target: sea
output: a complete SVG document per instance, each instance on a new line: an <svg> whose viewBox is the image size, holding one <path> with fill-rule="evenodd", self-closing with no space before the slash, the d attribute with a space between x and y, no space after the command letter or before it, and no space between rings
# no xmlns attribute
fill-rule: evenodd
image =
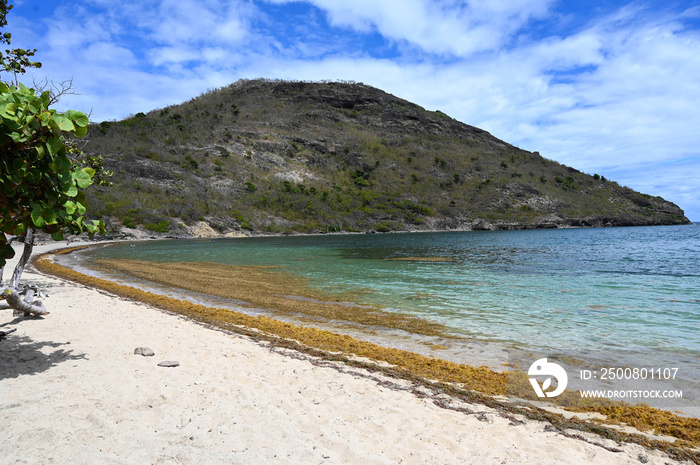
<svg viewBox="0 0 700 465"><path fill-rule="evenodd" d="M462 346L450 339L431 342L416 336L414 347L443 347L437 355L473 364L507 365L507 358L515 353L566 360L587 360L597 367L655 369L675 368L677 373L662 386L685 389L683 407L700 407L700 224L679 226L561 229L513 231L485 231L254 237L223 239L161 240L92 248L75 257L63 258L69 266L87 269L96 257L178 262L204 261L233 265L272 265L307 278L310 286L332 295L354 295L360 304L377 306L387 311L411 315L444 325L454 340L470 341ZM406 348L412 335L400 335L393 331L366 331L368 340ZM353 335L362 337L361 330L355 328Z"/></svg>

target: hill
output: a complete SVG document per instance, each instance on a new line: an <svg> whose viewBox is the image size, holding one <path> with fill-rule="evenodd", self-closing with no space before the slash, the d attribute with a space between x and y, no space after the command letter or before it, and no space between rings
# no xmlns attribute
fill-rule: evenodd
<svg viewBox="0 0 700 465"><path fill-rule="evenodd" d="M547 228L551 227L680 224L689 222L680 208L661 198L639 193L600 176L586 174L511 145L482 130L456 120L439 111L431 111L367 85L341 82L317 83L261 80L243 80L183 103L121 120L91 125L85 152L102 155L114 175L114 186L109 189L93 188L89 193L90 211L115 226L139 227L175 235L191 234L195 224L222 234L242 232L297 232Z"/></svg>

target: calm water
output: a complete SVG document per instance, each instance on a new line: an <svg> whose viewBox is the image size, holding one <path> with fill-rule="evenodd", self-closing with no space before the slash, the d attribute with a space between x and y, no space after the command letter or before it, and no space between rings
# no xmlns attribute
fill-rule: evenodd
<svg viewBox="0 0 700 465"><path fill-rule="evenodd" d="M686 226L516 231L246 238L242 239L162 241L93 249L89 254L96 257L129 258L163 261L207 261L227 264L280 265L290 271L309 277L312 285L330 292L361 291L359 302L376 304L393 311L409 313L444 324L457 334L538 349L601 350L625 349L658 352L678 352L700 355L700 226ZM450 262L418 262L385 260L403 257L448 257Z"/></svg>

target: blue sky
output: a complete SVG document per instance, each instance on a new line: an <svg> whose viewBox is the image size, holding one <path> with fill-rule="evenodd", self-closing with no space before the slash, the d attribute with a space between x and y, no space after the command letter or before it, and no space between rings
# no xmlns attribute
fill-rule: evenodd
<svg viewBox="0 0 700 465"><path fill-rule="evenodd" d="M505 141L589 173L598 173L647 194L659 195L680 205L691 220L700 221L700 6L696 1L468 0L127 0L15 0L7 28L13 35L13 46L34 47L44 67L21 79L26 82L48 78L57 82L72 79L78 95L65 97L57 107L87 111L95 122L117 119L188 100L209 89L222 87L242 78L270 78L316 80L350 80L372 85L431 110L440 110L468 124L483 128Z"/></svg>

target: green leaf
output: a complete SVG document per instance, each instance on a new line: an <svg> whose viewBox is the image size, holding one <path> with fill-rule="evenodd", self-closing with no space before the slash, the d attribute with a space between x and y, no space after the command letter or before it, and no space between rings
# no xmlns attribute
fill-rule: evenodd
<svg viewBox="0 0 700 465"><path fill-rule="evenodd" d="M24 141L26 138L22 133L18 132L20 128L21 127L15 127L17 128L10 127L13 131L10 135L11 139L16 143L20 143Z"/></svg>
<svg viewBox="0 0 700 465"><path fill-rule="evenodd" d="M73 202L72 201L68 201L64 203L65 212L69 214L69 215L73 215L77 209L77 205Z"/></svg>
<svg viewBox="0 0 700 465"><path fill-rule="evenodd" d="M26 231L26 227L25 223L20 223L15 226L13 231L13 235L20 236L24 235Z"/></svg>
<svg viewBox="0 0 700 465"><path fill-rule="evenodd" d="M20 176L24 176L26 172L27 168L27 162L21 158L17 158L13 161L12 168L14 172L14 173Z"/></svg>
<svg viewBox="0 0 700 465"><path fill-rule="evenodd" d="M55 157L53 162L56 168L57 173L69 172L72 167L72 162L68 157L64 155L60 155Z"/></svg>
<svg viewBox="0 0 700 465"><path fill-rule="evenodd" d="M49 225L58 223L57 222L56 213L51 209L46 208L42 211L42 215L46 224Z"/></svg>
<svg viewBox="0 0 700 465"><path fill-rule="evenodd" d="M46 208L36 209L32 210L31 217L33 222L35 226L41 228L48 225L56 224L56 213L52 209Z"/></svg>
<svg viewBox="0 0 700 465"><path fill-rule="evenodd" d="M16 103L12 102L13 103L9 103L2 109L2 113L13 118L13 120L16 115L16 113L19 107L20 106Z"/></svg>
<svg viewBox="0 0 700 465"><path fill-rule="evenodd" d="M61 139L57 137L52 137L47 140L47 147L48 151L51 155L55 155L59 153L65 146Z"/></svg>
<svg viewBox="0 0 700 465"><path fill-rule="evenodd" d="M79 170L81 171L77 171L73 174L73 178L79 188L84 188L88 187L91 183L91 177L88 173L83 170Z"/></svg>
<svg viewBox="0 0 700 465"><path fill-rule="evenodd" d="M37 168L32 168L29 172L26 179L27 179L30 183L35 184L39 182L41 178L41 171Z"/></svg>
<svg viewBox="0 0 700 465"><path fill-rule="evenodd" d="M45 225L45 221L42 215L42 209L38 208L34 208L31 213L31 218L34 225L35 226L40 228L44 226Z"/></svg>
<svg viewBox="0 0 700 465"><path fill-rule="evenodd" d="M53 120L57 125L51 127L57 127L60 130L66 132L73 131L75 130L75 126L71 120L63 115L57 114L53 116Z"/></svg>
<svg viewBox="0 0 700 465"><path fill-rule="evenodd" d="M84 204L79 202L77 204L76 202L77 211L78 215L84 215L86 212L86 208Z"/></svg>
<svg viewBox="0 0 700 465"><path fill-rule="evenodd" d="M87 126L82 126L84 127L77 127L74 132L75 137L84 137L87 133L88 131Z"/></svg>
<svg viewBox="0 0 700 465"><path fill-rule="evenodd" d="M9 220L11 221L6 221L0 222L0 231L5 233L12 234L12 232L16 226L16 222ZM5 235L1 234L0 235L0 243L5 239Z"/></svg>
<svg viewBox="0 0 700 465"><path fill-rule="evenodd" d="M87 127L89 124L89 120L87 116L82 112L73 110L69 110L64 113L64 116L68 117L73 123L77 127Z"/></svg>
<svg viewBox="0 0 700 465"><path fill-rule="evenodd" d="M22 181L22 178L21 173L13 172L11 172L8 177L10 181L11 182L17 185L18 183L19 185Z"/></svg>
<svg viewBox="0 0 700 465"><path fill-rule="evenodd" d="M103 221L101 220L92 220L92 224L86 224L86 228L89 233L91 238L94 234L101 232L105 232L105 225Z"/></svg>
<svg viewBox="0 0 700 465"><path fill-rule="evenodd" d="M56 173L56 174L59 184L60 187L65 190L66 189L71 185L74 184L72 174L73 173L68 170Z"/></svg>
<svg viewBox="0 0 700 465"><path fill-rule="evenodd" d="M52 206L56 204L58 200L58 194L53 190L47 190L49 191L44 191L44 204L49 205L47 206Z"/></svg>
<svg viewBox="0 0 700 465"><path fill-rule="evenodd" d="M65 190L64 190L63 194L69 197L74 197L78 194L78 190L76 186L75 185L71 185Z"/></svg>

